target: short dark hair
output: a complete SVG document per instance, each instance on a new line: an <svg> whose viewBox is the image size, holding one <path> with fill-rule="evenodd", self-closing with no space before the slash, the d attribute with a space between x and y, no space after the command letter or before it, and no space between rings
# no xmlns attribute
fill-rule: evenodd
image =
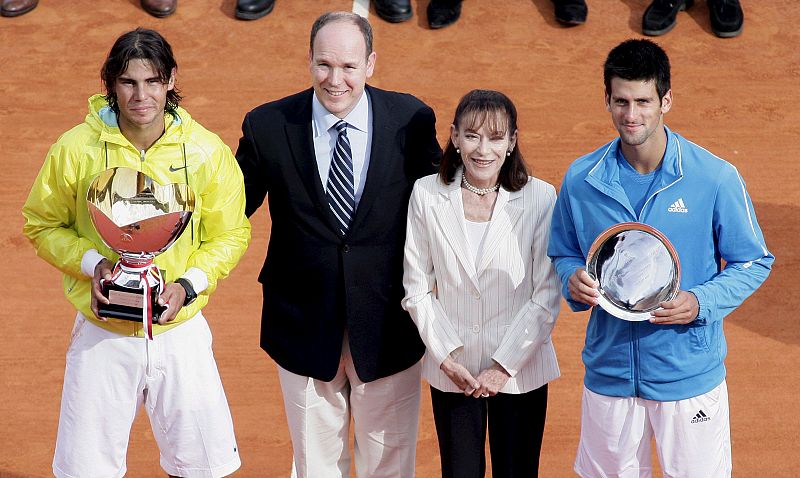
<svg viewBox="0 0 800 478"><path fill-rule="evenodd" d="M630 39L621 43L610 51L604 65L604 79L606 95L611 96L611 81L615 77L630 81L654 81L659 98L661 100L671 87L670 80L670 63L667 54L659 45L652 41L644 39Z"/></svg>
<svg viewBox="0 0 800 478"><path fill-rule="evenodd" d="M506 133L511 137L517 129L517 111L512 101L503 93L491 90L480 90L476 89L469 92L462 97L456 109L452 125L456 128L465 126L471 129L477 129L485 123L493 132ZM504 162L499 173L499 184L508 191L518 191L528 183L528 172L517 140L516 145ZM443 154L438 173L440 178L444 183L449 184L453 182L456 172L463 164L461 156L450 138Z"/></svg>
<svg viewBox="0 0 800 478"><path fill-rule="evenodd" d="M113 45L101 69L101 77L106 90L106 99L109 105L115 112L119 113L115 88L116 81L127 69L130 61L135 59L146 60L157 74L163 83L168 83L173 70L178 67L170 45L162 35L156 31L139 27L120 36ZM165 110L174 115L182 98L177 88L167 91Z"/></svg>
<svg viewBox="0 0 800 478"><path fill-rule="evenodd" d="M369 56L373 51L373 34L371 25L367 19L357 14L343 11L328 12L320 16L313 24L310 34L310 50L313 54L314 41L318 33L325 25L336 22L348 22L353 24L358 27L363 36L366 48L366 56Z"/></svg>

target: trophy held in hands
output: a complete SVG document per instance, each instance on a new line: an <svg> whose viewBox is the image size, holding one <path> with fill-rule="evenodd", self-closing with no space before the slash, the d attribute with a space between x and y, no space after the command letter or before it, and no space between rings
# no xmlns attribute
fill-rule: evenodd
<svg viewBox="0 0 800 478"><path fill-rule="evenodd" d="M677 251L664 234L650 225L634 222L627 222L614 225L599 235L591 246L587 259L586 271L599 282L598 297L599 305L613 316L630 321L644 321L650 318L653 311L659 309L661 303L675 298L680 288L681 267Z"/></svg>
<svg viewBox="0 0 800 478"><path fill-rule="evenodd" d="M133 169L120 167L103 171L90 185L87 195L87 204L92 223L105 244L119 254L120 258L115 265L110 280L101 279L102 294L109 299L109 304L98 303L99 315L104 318L142 321L146 336L152 339L152 324L156 323L168 306L160 306L157 301L164 288L164 281L160 270L153 262L155 256L167 250L179 237L189 223L195 206L195 196L186 184L174 184L162 185L143 173Z"/></svg>

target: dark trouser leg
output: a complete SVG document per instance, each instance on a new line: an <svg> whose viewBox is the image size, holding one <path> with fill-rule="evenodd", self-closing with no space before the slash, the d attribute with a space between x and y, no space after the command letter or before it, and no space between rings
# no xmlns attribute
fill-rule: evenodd
<svg viewBox="0 0 800 478"><path fill-rule="evenodd" d="M486 399L478 399L464 395L460 393L443 392L431 387L431 394L434 419L438 438L441 457L442 478L482 478L485 473L486 463L484 453L486 434L486 422L487 416Z"/></svg>
<svg viewBox="0 0 800 478"><path fill-rule="evenodd" d="M499 394L488 399L488 420L489 438L492 466L492 477L497 478L529 478L538 476L539 460L546 415L548 389L546 384L540 388L523 394Z"/></svg>

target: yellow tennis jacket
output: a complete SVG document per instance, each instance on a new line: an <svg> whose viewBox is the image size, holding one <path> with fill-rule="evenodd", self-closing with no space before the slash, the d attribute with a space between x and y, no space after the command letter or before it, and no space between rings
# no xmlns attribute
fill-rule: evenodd
<svg viewBox="0 0 800 478"><path fill-rule="evenodd" d="M193 120L185 110L179 107L175 114L165 114L165 131L161 138L145 152L138 151L122 134L117 123L117 117L101 94L89 98L89 112L84 122L63 134L50 149L22 211L26 221L23 231L33 244L38 255L63 272L63 286L67 298L81 313L100 327L124 335L143 336L141 323L114 319L104 322L96 319L91 309L91 279L81 271L81 260L87 251L94 248L113 262L119 257L103 243L92 224L86 202L88 186L99 173L109 168L126 167L138 170L162 184L187 183L195 195L195 210L189 225L177 241L153 261L161 270L166 282L174 281L192 266L206 273L209 284L193 303L181 310L174 321L164 326L153 325L153 334L162 333L188 320L207 304L209 294L215 290L218 281L229 274L246 250L250 239L250 224L244 213L245 199L242 174L229 148L218 137Z"/></svg>

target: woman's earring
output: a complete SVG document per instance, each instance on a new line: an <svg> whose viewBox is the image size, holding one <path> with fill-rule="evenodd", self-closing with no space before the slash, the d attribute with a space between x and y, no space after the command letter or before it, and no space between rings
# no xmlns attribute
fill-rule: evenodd
<svg viewBox="0 0 800 478"><path fill-rule="evenodd" d="M508 150L506 156L509 157L510 157L512 151L510 150Z"/></svg>
<svg viewBox="0 0 800 478"><path fill-rule="evenodd" d="M456 153L459 154L460 154L460 149L458 148L456 148Z"/></svg>

